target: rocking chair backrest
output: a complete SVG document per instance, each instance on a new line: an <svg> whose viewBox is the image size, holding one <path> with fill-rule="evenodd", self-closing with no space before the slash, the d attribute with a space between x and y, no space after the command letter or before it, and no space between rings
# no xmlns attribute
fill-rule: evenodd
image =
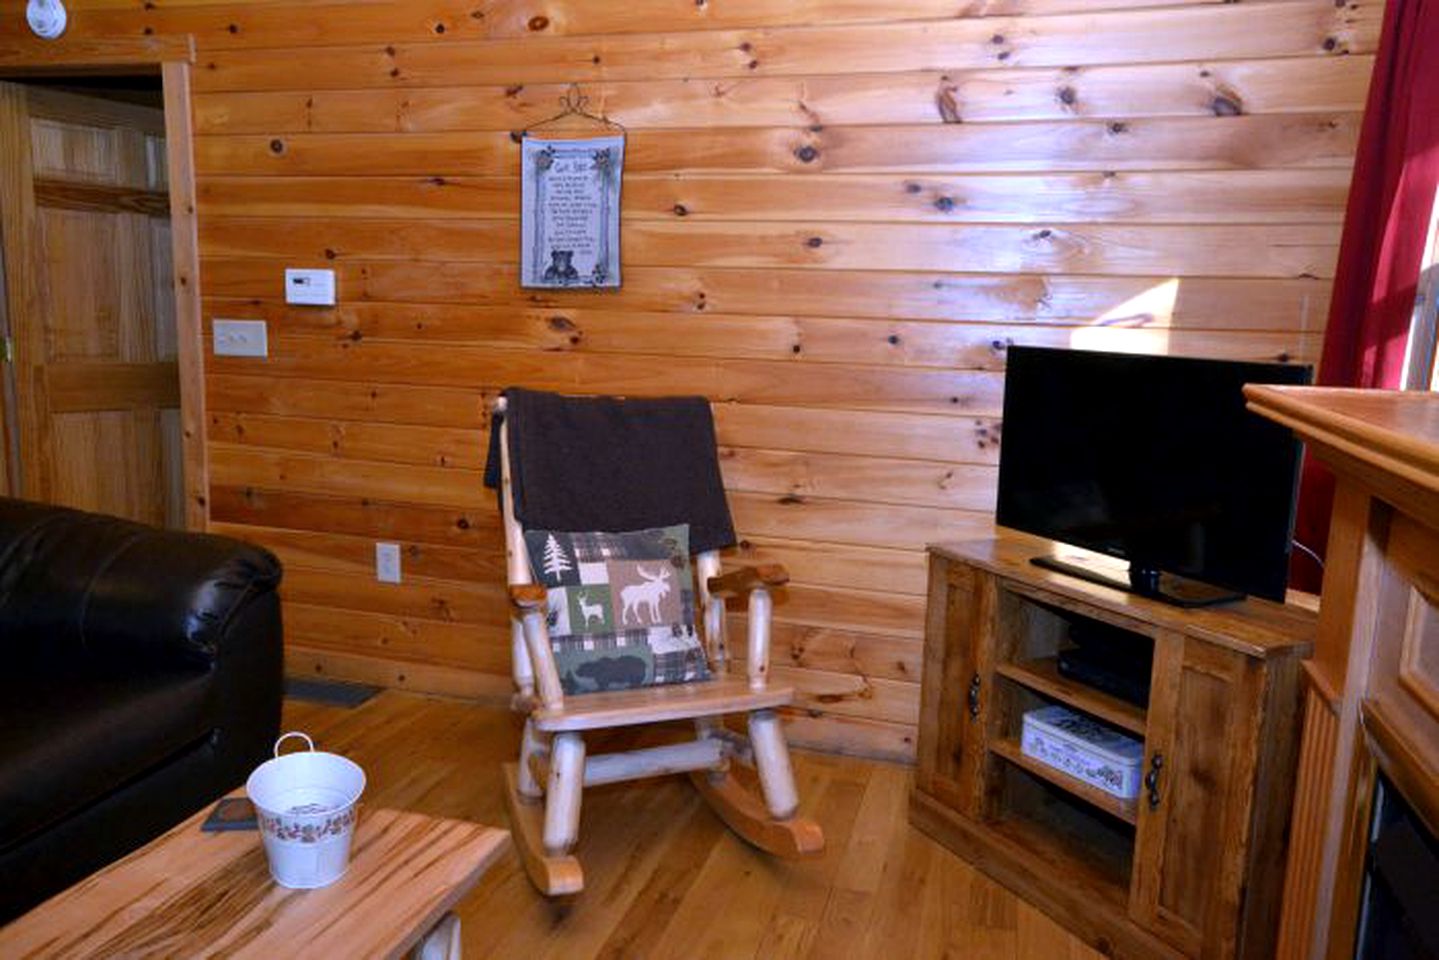
<svg viewBox="0 0 1439 960"><path fill-rule="evenodd" d="M629 474L633 502L623 505L627 524L635 524L635 528L660 527L678 522L671 501L643 481L665 473L665 465L681 475L681 484L701 498L701 531L691 527L691 543L695 548L695 588L702 614L702 636L712 672L723 673L729 653L725 647L724 602L709 595L708 579L721 573L719 546L734 544L734 531L720 476L712 423L705 405L698 449L682 457L671 450L671 458L646 475L624 462L643 453L618 442L596 451L611 460L602 468L590 459L572 468L592 475ZM508 580L512 587L534 583L522 522L517 510L517 463L512 462L511 405L506 395L495 400L496 439L491 444L491 466L498 462L499 501L504 519ZM550 498L536 498L526 519L531 528L560 528L564 530L616 530L616 526L583 511L568 514ZM531 665L518 619L514 629L515 681L522 693L532 687ZM569 492L583 499L586 485L577 483ZM625 430L624 420L611 416L615 426ZM486 482L491 482L491 471L486 471ZM655 453L653 445L642 452ZM569 524L578 519L582 525Z"/></svg>

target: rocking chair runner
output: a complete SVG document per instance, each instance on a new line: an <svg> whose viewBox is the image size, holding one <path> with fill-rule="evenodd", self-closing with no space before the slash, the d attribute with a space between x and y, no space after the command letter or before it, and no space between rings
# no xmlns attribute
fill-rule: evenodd
<svg viewBox="0 0 1439 960"><path fill-rule="evenodd" d="M717 549L702 550L695 558L698 606L702 612L706 654L715 679L565 696L548 635L545 587L534 584L521 524L517 517L508 418L502 418L499 437L500 481L512 614L513 667L517 708L527 713L518 764L505 764L506 800L522 861L534 885L545 895L571 894L583 889L583 871L570 852L577 841L583 787L665 774L686 773L717 814L741 837L760 848L784 857L814 856L824 849L819 825L797 815L798 800L786 742L775 708L792 703L793 689L768 684L771 589L787 582L788 574L776 564L721 573ZM583 731L693 718L697 736L691 741L587 757ZM748 595L748 643L745 677L726 673L725 598ZM734 762L754 766L763 796L762 802L731 772ZM715 718L734 713L747 713L749 738L725 729ZM494 405L501 418L508 408L503 396ZM695 455L714 458L713 446Z"/></svg>

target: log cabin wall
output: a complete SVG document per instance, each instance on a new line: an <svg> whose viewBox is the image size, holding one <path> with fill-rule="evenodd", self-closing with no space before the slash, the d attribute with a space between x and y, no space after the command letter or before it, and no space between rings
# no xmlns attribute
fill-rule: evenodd
<svg viewBox="0 0 1439 960"><path fill-rule="evenodd" d="M1019 342L1256 358L1317 358L1348 180L1383 4L1378 0L797 0L511 0L246 3L75 1L65 44L104 36L195 36L194 114L204 316L268 320L269 359L206 358L212 528L271 546L284 563L289 669L455 694L492 695L509 691L501 535L493 497L480 487L488 400L504 385L634 394L703 392L713 399L743 554L788 563L795 581L777 607L775 678L804 692L791 726L796 741L857 752L912 756L925 589L924 542L985 532L994 495L1005 348ZM623 289L617 292L529 292L517 286L518 128L549 115L571 81L630 132L623 193ZM336 269L340 307L286 309L280 292L286 265ZM403 544L404 584L374 583L374 541ZM20 3L6 0L0 41L23 30Z"/></svg>

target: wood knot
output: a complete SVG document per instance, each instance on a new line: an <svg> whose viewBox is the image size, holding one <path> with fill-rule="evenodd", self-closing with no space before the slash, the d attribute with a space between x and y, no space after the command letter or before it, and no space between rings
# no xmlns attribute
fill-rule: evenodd
<svg viewBox="0 0 1439 960"><path fill-rule="evenodd" d="M802 162L807 164L812 162L819 157L819 150L811 145L805 145L795 150L795 156Z"/></svg>
<svg viewBox="0 0 1439 960"><path fill-rule="evenodd" d="M528 29L532 31L538 31L543 30L549 26L549 18L543 15L537 15L530 18L527 24Z"/></svg>
<svg viewBox="0 0 1439 960"><path fill-rule="evenodd" d="M1339 44L1337 38L1331 36L1324 39L1322 46L1325 51L1332 52L1338 48Z"/></svg>
<svg viewBox="0 0 1439 960"><path fill-rule="evenodd" d="M933 205L937 210L943 213L949 213L955 208L955 201L950 196L940 196L934 200Z"/></svg>
<svg viewBox="0 0 1439 960"><path fill-rule="evenodd" d="M896 334L890 334L886 339L890 345L899 345L902 339Z"/></svg>
<svg viewBox="0 0 1439 960"><path fill-rule="evenodd" d="M818 236L810 236L805 242L808 247L812 249L817 249L823 245L823 239Z"/></svg>
<svg viewBox="0 0 1439 960"><path fill-rule="evenodd" d="M1068 107L1072 107L1077 101L1077 93L1074 87L1066 85L1062 87L1058 90L1057 97L1062 104Z"/></svg>
<svg viewBox="0 0 1439 960"><path fill-rule="evenodd" d="M323 251L324 257L328 260L335 260L339 254L332 248L327 247Z"/></svg>
<svg viewBox="0 0 1439 960"><path fill-rule="evenodd" d="M524 89L524 84L516 84L506 87L505 92L505 96L508 98L516 98Z"/></svg>
<svg viewBox="0 0 1439 960"><path fill-rule="evenodd" d="M272 153L278 155L285 153L285 142L281 139L277 138L271 140L269 144L269 148Z"/></svg>
<svg viewBox="0 0 1439 960"><path fill-rule="evenodd" d="M962 116L956 88L952 86L946 86L940 88L936 95L936 107L944 123L962 123Z"/></svg>
<svg viewBox="0 0 1439 960"><path fill-rule="evenodd" d="M904 184L905 192L912 195L922 192L922 185L913 181L909 181Z"/></svg>
<svg viewBox="0 0 1439 960"><path fill-rule="evenodd" d="M1127 123L1117 121L1109 124L1107 129L1109 133L1116 135L1126 133L1129 128Z"/></svg>
<svg viewBox="0 0 1439 960"><path fill-rule="evenodd" d="M1231 97L1221 94L1216 94L1211 103L1211 110L1216 117L1229 117L1243 115L1243 110L1241 104Z"/></svg>
<svg viewBox="0 0 1439 960"><path fill-rule="evenodd" d="M509 136L512 142L518 144L522 142L524 138L523 131L511 130Z"/></svg>

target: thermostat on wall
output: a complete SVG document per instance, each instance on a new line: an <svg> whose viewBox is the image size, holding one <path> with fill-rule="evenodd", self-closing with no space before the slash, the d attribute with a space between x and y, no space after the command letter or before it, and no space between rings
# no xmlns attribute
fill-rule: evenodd
<svg viewBox="0 0 1439 960"><path fill-rule="evenodd" d="M285 269L285 299L287 304L332 306L336 303L334 270L326 269Z"/></svg>

